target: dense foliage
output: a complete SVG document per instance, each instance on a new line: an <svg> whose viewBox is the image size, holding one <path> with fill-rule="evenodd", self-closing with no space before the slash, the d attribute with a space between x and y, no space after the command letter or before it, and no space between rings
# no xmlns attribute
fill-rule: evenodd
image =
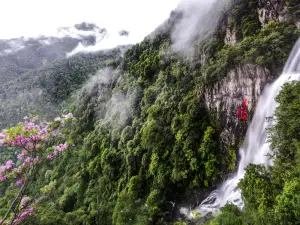
<svg viewBox="0 0 300 225"><path fill-rule="evenodd" d="M167 208L166 201L174 199L176 194L181 192L188 188L199 187L205 188L212 184L218 179L219 171L217 128L211 121L210 117L202 102L200 88L196 86L197 82L187 82L196 78L190 67L174 73L180 67L175 67L180 61L178 57L168 63L162 63L159 54L160 47L166 43L167 39L162 36L153 41L146 41L128 51L125 57L129 59L130 63L124 62L125 71L118 73L113 71L107 76L113 79L105 80L105 74L101 74L83 89L78 100L78 107L75 111L76 121L70 135L74 138L76 148L63 164L56 165L50 179L57 180L57 191L53 200L46 203L45 207L40 208L41 213L37 215L35 223L51 224L55 219L47 213L53 214L53 210L57 210L55 222L79 224L83 223L94 224L133 224L162 223L162 219L168 216L170 220L172 215L165 215ZM139 57L137 64L132 65L131 58ZM136 51L141 51L145 54L140 56ZM161 66L161 73L156 72ZM108 87L114 86L113 91Z"/></svg>

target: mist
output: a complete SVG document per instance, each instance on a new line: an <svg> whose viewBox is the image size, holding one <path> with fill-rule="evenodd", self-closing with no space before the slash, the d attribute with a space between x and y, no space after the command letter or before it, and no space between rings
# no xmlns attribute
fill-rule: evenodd
<svg viewBox="0 0 300 225"><path fill-rule="evenodd" d="M171 35L173 44L172 47L173 51L177 52L181 52L189 54L194 54L194 49L193 45L196 40L202 40L209 36L218 24L220 18L231 0L184 0L180 2L176 11L181 12L182 16L177 23L176 23Z"/></svg>
<svg viewBox="0 0 300 225"><path fill-rule="evenodd" d="M107 104L107 111L105 117L105 122L110 124L113 128L118 128L124 126L127 122L130 117L131 119L132 113L132 104L135 97L134 93L127 93L117 92L113 94L111 98Z"/></svg>
<svg viewBox="0 0 300 225"><path fill-rule="evenodd" d="M78 53L88 53L97 52L101 50L106 50L125 45L129 45L138 43L140 41L133 38L135 37L131 38L129 34L129 36L120 36L119 31L115 31L111 33L106 33L105 35L99 34L101 35L95 35L96 39L96 41L95 45L84 45L81 41L77 46L77 47L67 54L67 58L68 57L72 56Z"/></svg>
<svg viewBox="0 0 300 225"><path fill-rule="evenodd" d="M95 116L97 121L101 120L103 125L108 129L115 128L119 128L126 124L128 120L132 115L132 109L136 94L134 92L118 90L117 88L113 88L119 83L122 83L123 79L124 79L123 74L120 70L116 69L114 70L109 68L98 70L97 74L90 78L90 79L83 87L80 91L80 94L74 94L80 97L78 99L79 102L89 97L93 100L91 100L95 105Z"/></svg>

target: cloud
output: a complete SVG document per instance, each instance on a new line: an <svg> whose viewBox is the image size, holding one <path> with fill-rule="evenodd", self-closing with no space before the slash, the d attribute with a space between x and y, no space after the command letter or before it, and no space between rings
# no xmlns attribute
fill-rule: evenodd
<svg viewBox="0 0 300 225"><path fill-rule="evenodd" d="M112 127L113 128L118 128L124 126L127 122L128 119L131 118L132 114L132 102L133 102L135 98L135 94L133 93L127 93L117 92L113 94L111 98L107 104L107 111L105 117L105 123L109 123Z"/></svg>
<svg viewBox="0 0 300 225"><path fill-rule="evenodd" d="M224 11L230 0L184 0L180 2L176 11L181 14L180 17L174 27L172 33L173 50L176 52L182 52L190 54L194 52L193 44L195 40L203 39L209 35L216 27L221 16Z"/></svg>
<svg viewBox="0 0 300 225"><path fill-rule="evenodd" d="M120 90L116 91L113 90L116 84L123 81L123 73L117 69L115 70L108 68L97 71L96 75L92 76L91 78L84 86L80 91L80 95L74 94L80 97L76 101L81 101L89 96L91 101L95 103L95 111L97 120L102 120L103 125L108 128L116 128L124 125L130 117L131 113L132 105L135 98L135 93L125 92Z"/></svg>
<svg viewBox="0 0 300 225"><path fill-rule="evenodd" d="M94 104L95 118L97 121L101 121L101 126L106 129L111 129L120 128L126 125L133 115L132 114L134 104L137 96L135 88L125 91L119 88L124 81L125 77L121 70L115 69L106 68L98 71L96 75L92 76L89 80L79 92L73 94L77 99L77 104L82 105L88 98L89 104Z"/></svg>
<svg viewBox="0 0 300 225"><path fill-rule="evenodd" d="M122 36L119 35L119 31L115 31L111 33L108 33L109 31L102 34L97 34L95 35L96 39L94 45L85 45L81 42L79 43L75 49L68 53L67 52L67 57L73 56L74 55L78 53L85 53L96 52L101 50L105 50L114 48L118 46L125 45L135 44L137 42L133 39L129 37L131 36L122 35Z"/></svg>
<svg viewBox="0 0 300 225"><path fill-rule="evenodd" d="M50 1L28 0L24 2L16 0L3 1L2 7L6 9L0 14L1 38L9 39L23 36L26 37L64 37L80 38L80 30L85 36L89 32L93 32L96 28L90 24L96 24L101 27L107 29L107 34L102 41L100 36L95 38L95 46L86 47L84 43L79 44L74 51L69 53L69 56L81 52L93 52L101 50L113 48L120 45L136 44L140 42L167 18L172 10L175 8L180 0L166 0L162 1L156 0L132 0L128 1L120 0L87 0L83 3L79 0L68 0L60 1L56 0ZM77 31L73 33L74 27L70 29L61 29L57 33L57 27L69 28L76 24ZM119 36L119 32L123 30L130 31L130 35ZM85 20L87 23L80 23Z"/></svg>
<svg viewBox="0 0 300 225"><path fill-rule="evenodd" d="M25 47L25 42L24 42L21 40L16 39L12 39L12 40L6 42L7 44L6 48L5 48L1 51L0 52L0 56L3 56L15 53L25 48L26 46Z"/></svg>
<svg viewBox="0 0 300 225"><path fill-rule="evenodd" d="M50 1L30 0L22 1L16 0L2 1L0 6L4 9L0 15L0 20L1 32L0 37L5 39L23 36L28 37L34 37L42 35L47 36L57 36L56 28L61 27L69 27L76 23L84 21L96 24L108 30L110 37L99 45L98 49L106 49L114 47L118 45L133 44L140 42L162 22L168 18L169 14L178 4L179 0L131 0L127 1L121 0L86 0L83 2L80 0L54 0ZM130 36L127 38L119 38L118 32L123 29L130 31ZM76 51L84 48L80 45ZM83 49L87 51L92 49Z"/></svg>

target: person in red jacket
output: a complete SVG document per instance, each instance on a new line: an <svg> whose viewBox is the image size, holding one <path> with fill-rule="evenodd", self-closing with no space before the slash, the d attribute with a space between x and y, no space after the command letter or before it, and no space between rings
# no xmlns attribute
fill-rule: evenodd
<svg viewBox="0 0 300 225"><path fill-rule="evenodd" d="M248 119L247 114L247 100L248 99L244 98L242 106L238 107L237 112L237 116L240 120L245 121L249 120Z"/></svg>

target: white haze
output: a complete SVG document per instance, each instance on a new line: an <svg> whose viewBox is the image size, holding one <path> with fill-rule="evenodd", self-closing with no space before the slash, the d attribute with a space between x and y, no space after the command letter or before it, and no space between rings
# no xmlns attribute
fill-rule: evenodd
<svg viewBox="0 0 300 225"><path fill-rule="evenodd" d="M197 37L198 41L199 40L203 39L209 35L211 31L215 29L222 14L228 5L232 1L228 0L183 0L178 4L178 9L183 12L183 16L179 23L176 24L172 34L173 50L188 53L193 53L193 43Z"/></svg>
<svg viewBox="0 0 300 225"><path fill-rule="evenodd" d="M127 93L117 92L113 94L111 98L107 104L107 111L105 115L105 119L104 119L107 124L107 122L114 128L116 128L121 127L126 124L127 119L131 117L132 115L131 113L132 109L132 102L133 102L135 98L135 94L133 93Z"/></svg>
<svg viewBox="0 0 300 225"><path fill-rule="evenodd" d="M96 100L95 112L96 112L96 120L102 120L104 124L111 128L118 128L124 125L128 119L132 116L132 109L136 94L134 91L122 92L124 91L118 91L112 92L113 83L122 83L123 75L119 70L113 70L109 68L98 70L98 72L90 78L79 92L80 94L75 94L75 96L90 96Z"/></svg>
<svg viewBox="0 0 300 225"><path fill-rule="evenodd" d="M105 36L99 35L95 35L96 37L96 45L85 46L85 45L80 42L75 49L68 53L67 54L68 58L70 56L72 56L80 52L87 53L92 52L96 52L100 50L109 49L111 49L117 46L133 44L136 43L136 42L131 39L132 38L126 36L122 36L118 35L118 32L116 32L112 34L106 34ZM121 47L120 50L122 50Z"/></svg>
<svg viewBox="0 0 300 225"><path fill-rule="evenodd" d="M166 0L162 1L156 0L84 0L66 0L62 1L56 0L29 0L25 1L19 0L11 0L1 2L2 10L0 17L0 22L1 30L0 39L5 39L23 36L28 37L37 37L41 35L57 37L61 37L63 34L57 32L59 27L72 27L77 23L86 22L91 23L95 23L98 27L107 29L107 35L103 38L97 38L97 42L96 46L84 46L81 42L69 55L75 54L79 52L89 52L112 48L121 45L134 44L141 41L161 24L168 19L171 11L177 8L184 12L183 19L176 25L172 35L174 51L192 51L192 44L196 37L204 36L216 26L218 19L225 6L231 0ZM120 36L119 31L124 29L129 31L129 36ZM213 7L213 12L209 11Z"/></svg>
<svg viewBox="0 0 300 225"><path fill-rule="evenodd" d="M95 23L98 27L107 29L109 37L96 47L96 49L106 49L114 47L118 45L130 44L134 44L141 41L158 26L169 17L170 12L178 5L179 0L165 0L163 1L157 0L88 0L27 0L11 0L1 2L0 24L1 30L0 39L9 39L23 36L28 37L36 37L41 35L52 36L57 36L57 28L62 27L71 27L76 24L83 22ZM130 32L129 37L119 37L119 31L124 29ZM78 46L77 51L83 50L92 51L95 49L86 49L82 46Z"/></svg>

